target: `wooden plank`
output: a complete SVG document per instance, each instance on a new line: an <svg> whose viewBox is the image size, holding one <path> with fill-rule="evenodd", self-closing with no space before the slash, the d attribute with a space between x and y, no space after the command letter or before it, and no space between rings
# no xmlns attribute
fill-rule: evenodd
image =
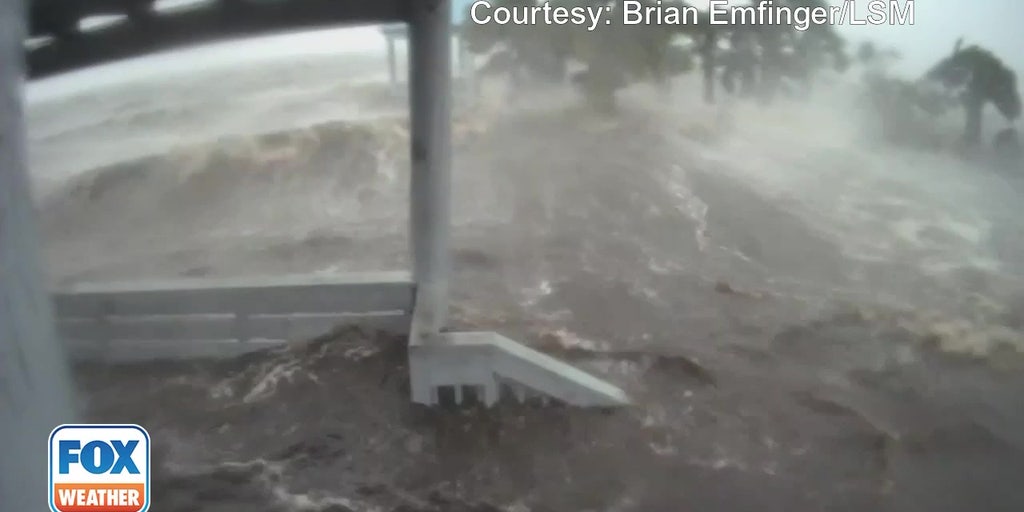
<svg viewBox="0 0 1024 512"><path fill-rule="evenodd" d="M33 50L28 54L29 76L36 78L111 61L215 41L350 24L402 22L408 18L408 3L414 0L307 0L269 1L222 1L206 7L171 13L158 13L139 21L122 23L96 32L72 34L68 40L57 40L48 45ZM35 35L51 30L43 20L45 13L71 8L52 1L48 11L40 9L33 22ZM83 7L84 14L127 14ZM88 1L76 2L88 7ZM70 17L77 20L84 16L77 15Z"/></svg>
<svg viewBox="0 0 1024 512"><path fill-rule="evenodd" d="M214 280L210 279L184 279L148 282L83 284L70 287L52 294L58 316L62 318L98 318L102 316L248 314L337 313L361 313L381 311L411 311L414 285L405 271L337 276L301 276L249 279Z"/></svg>
<svg viewBox="0 0 1024 512"><path fill-rule="evenodd" d="M139 341L203 341L236 339L301 340L313 338L345 325L357 325L371 329L379 329L397 333L407 333L409 328L409 314L402 312L384 314L362 315L262 315L248 318L240 330L238 320L232 315L158 316L144 317L112 317L104 319L60 319L59 324L60 334L65 340L82 341L103 341L116 340Z"/></svg>

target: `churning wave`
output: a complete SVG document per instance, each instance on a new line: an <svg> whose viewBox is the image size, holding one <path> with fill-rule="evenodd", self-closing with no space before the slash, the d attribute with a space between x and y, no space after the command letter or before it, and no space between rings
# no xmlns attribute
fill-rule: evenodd
<svg viewBox="0 0 1024 512"><path fill-rule="evenodd" d="M429 413L408 405L401 339L354 330L233 361L77 368L94 419L138 422L150 429L161 460L154 495L159 510L487 510L668 510L696 508L739 510L964 510L982 499L1019 511L1024 499L1015 483L1024 477L1020 289L1024 235L1018 190L1002 175L943 156L910 153L864 144L839 100L762 109L751 105L702 106L683 80L667 98L641 88L625 92L619 116L603 119L563 98L487 89L481 109L460 114L455 124L453 321L458 327L494 329L574 361L624 386L638 406L608 415L510 404L495 411ZM405 118L391 111L330 121L309 114L331 87L308 86L290 96L282 82L263 77L269 84L232 97L226 117L271 103L284 128L243 130L176 143L168 139L98 165L77 166L57 149L85 147L119 121L100 117L78 129L34 125L37 187L53 281L381 270L407 267L408 130ZM200 108L182 103L177 117L195 126L219 96L210 91ZM290 119L267 97L285 97L298 116ZM135 131L149 123L136 104Z"/></svg>

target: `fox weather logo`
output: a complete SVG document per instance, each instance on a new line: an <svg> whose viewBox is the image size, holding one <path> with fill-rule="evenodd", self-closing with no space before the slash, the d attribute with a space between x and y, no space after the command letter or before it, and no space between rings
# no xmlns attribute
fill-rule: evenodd
<svg viewBox="0 0 1024 512"><path fill-rule="evenodd" d="M60 426L53 430L49 439L49 504L52 512L147 512L150 507L150 438L145 429L137 425L97 425L72 424Z"/></svg>

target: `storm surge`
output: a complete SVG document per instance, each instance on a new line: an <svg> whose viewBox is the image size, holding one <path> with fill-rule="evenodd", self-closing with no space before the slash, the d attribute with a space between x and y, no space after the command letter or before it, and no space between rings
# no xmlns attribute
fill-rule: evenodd
<svg viewBox="0 0 1024 512"><path fill-rule="evenodd" d="M81 173L52 190L40 203L45 230L50 233L58 253L74 253L80 255L68 262L90 266L72 272L101 271L103 263L120 266L133 259L157 270L163 275L184 270L166 260L191 250L211 250L226 246L254 244L272 245L317 240L323 243L342 242L342 238L356 236L401 235L406 216L402 210L407 183L396 176L407 137L401 119L384 119L367 123L336 123L272 133L225 137L208 143L173 148L167 153L110 165Z"/></svg>
<svg viewBox="0 0 1024 512"><path fill-rule="evenodd" d="M607 416L509 405L492 412L429 414L406 405L402 342L377 333L351 332L233 361L77 369L95 420L136 420L167 443L155 494L163 482L169 511L247 503L251 510L660 510L685 508L829 510L963 510L981 496L1012 511L1024 502L1014 483L1024 477L1021 286L1024 233L1020 190L1014 178L941 154L901 151L865 141L852 121L855 105L838 91L807 103L702 105L693 84L681 79L669 96L640 86L623 92L615 117L595 115L563 92L534 93L489 87L475 109L460 110L455 119L453 320L455 327L494 329L578 363L622 385L637 401L636 407ZM273 83L232 97L231 107L256 118L267 97L291 96L297 119L273 104L282 129L234 129L177 143L169 137L145 152L78 169L59 153L60 146L82 148L105 131L92 124L58 132L38 124L36 181L53 282L182 276L230 276L407 268L408 131L405 116L383 109L327 120L309 114L332 86L286 95Z"/></svg>

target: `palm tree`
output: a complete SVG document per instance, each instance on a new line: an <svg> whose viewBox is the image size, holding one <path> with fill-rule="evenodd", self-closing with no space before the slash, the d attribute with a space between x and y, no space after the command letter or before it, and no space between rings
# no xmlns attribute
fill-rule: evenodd
<svg viewBox="0 0 1024 512"><path fill-rule="evenodd" d="M515 81L530 77L559 81L564 80L570 61L578 62L585 68L572 79L578 88L593 105L603 109L614 109L616 92L630 83L643 80L666 83L669 76L690 69L689 53L672 42L679 32L675 28L655 25L624 25L622 14L624 1L618 0L612 7L613 11L603 15L612 22L593 31L577 25L560 26L545 24L522 26L488 24L468 27L466 37L470 52L490 55L485 71L507 70ZM591 0L555 0L550 2L552 6L581 7L607 6L607 1ZM537 5L534 0L502 0L491 3L495 6L516 7ZM663 8L673 2L682 6L682 0L670 0L659 3ZM659 5L658 0L644 0L652 6Z"/></svg>
<svg viewBox="0 0 1024 512"><path fill-rule="evenodd" d="M866 41L860 44L855 55L854 60L861 68L863 78L869 87L880 79L884 78L888 75L891 65L899 61L902 57L900 53L894 48L879 48L874 42Z"/></svg>
<svg viewBox="0 0 1024 512"><path fill-rule="evenodd" d="M723 55L721 83L724 90L731 94L738 94L745 97L753 96L756 85L758 62L756 43L751 31L739 27L730 31L729 35L730 47L727 53Z"/></svg>
<svg viewBox="0 0 1024 512"><path fill-rule="evenodd" d="M701 58L704 98L709 104L715 100L715 80L720 67L724 89L734 91L733 83L738 77L741 93L752 94L758 81L760 96L767 101L773 97L784 76L809 86L814 73L829 62L838 69L844 69L847 63L843 41L830 27L814 26L801 33L791 26L767 25L722 26L710 24L710 12L702 11L697 24L684 24L680 26L638 25L623 25L624 0L615 0L605 18L612 22L593 31L577 26L534 25L524 26L487 24L468 27L466 38L471 52L490 55L490 60L483 69L508 71L516 81L528 77L563 80L570 61L579 62L584 68L572 80L591 103L602 108L613 108L617 91L631 83L647 80L666 85L669 76L691 70L693 61L690 49L675 44L681 36L696 43L693 47ZM571 7L607 6L607 0L553 0L552 5ZM495 0L491 5L507 7L534 6L536 0ZM662 8L687 6L685 0L642 0L650 5ZM821 0L783 0L796 6L823 4ZM723 54L719 49L719 41L731 39L732 48ZM755 56L758 45L761 50L760 60Z"/></svg>
<svg viewBox="0 0 1024 512"><path fill-rule="evenodd" d="M760 25L746 24L736 26L715 26L721 38L728 38L731 47L716 59L723 70L721 79L723 87L727 92L737 92L743 95L750 95L756 87L758 95L763 102L770 102L779 91L784 78L809 90L817 71L830 66L840 72L845 71L850 60L845 51L845 42L832 27L824 25L812 25L801 31L791 25ZM790 7L821 7L827 4L821 0L779 0L780 4ZM706 70L705 81L709 80L707 74L712 71ZM735 83L737 79L741 82L737 88Z"/></svg>
<svg viewBox="0 0 1024 512"><path fill-rule="evenodd" d="M794 25L768 25L756 27L762 49L762 99L767 102L772 100L778 91L783 78L787 78L809 90L812 86L815 73L824 68L829 67L841 73L847 69L850 60L845 51L845 41L831 25L812 24L804 30L798 30ZM827 0L781 0L780 4L792 8L803 8L818 9L827 7Z"/></svg>
<svg viewBox="0 0 1024 512"><path fill-rule="evenodd" d="M856 61L867 67L879 67L886 66L900 59L901 55L899 51L893 48L880 49L872 41L864 41L858 48L856 56Z"/></svg>
<svg viewBox="0 0 1024 512"><path fill-rule="evenodd" d="M703 80L704 99L706 103L714 103L715 99L715 86L714 82L716 67L717 69L719 34L713 27L707 26L704 29L698 32L699 41L698 46L698 51L701 57L701 65Z"/></svg>
<svg viewBox="0 0 1024 512"><path fill-rule="evenodd" d="M934 65L926 75L926 79L936 81L946 88L961 91L961 99L966 112L964 141L969 147L977 146L980 141L982 126L982 112L985 105L991 103L1008 121L1014 121L1021 116L1022 106L1015 73L990 51L975 45L964 48L962 37L956 43L952 54Z"/></svg>
<svg viewBox="0 0 1024 512"><path fill-rule="evenodd" d="M484 67L485 72L506 71L516 79L520 78L524 71L536 71L544 67L541 63L543 53L539 51L539 46L551 44L546 25L541 24L537 25L500 24L494 23L479 24L471 23L463 31L468 50L473 53L489 55ZM507 8L518 8L536 5L535 0L498 0L491 3L496 7Z"/></svg>

